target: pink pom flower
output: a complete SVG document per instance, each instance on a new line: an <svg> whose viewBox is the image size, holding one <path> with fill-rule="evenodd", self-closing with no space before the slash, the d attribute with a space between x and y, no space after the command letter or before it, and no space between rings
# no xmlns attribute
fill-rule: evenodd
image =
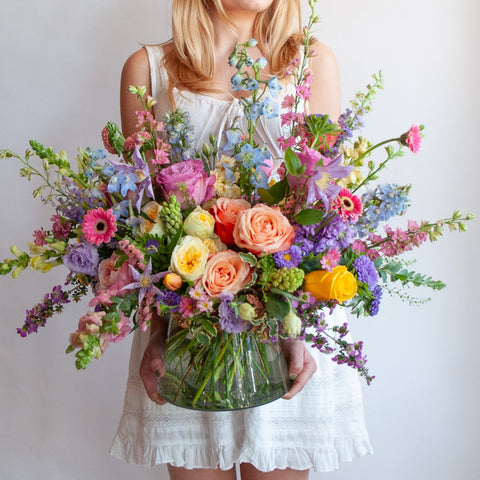
<svg viewBox="0 0 480 480"><path fill-rule="evenodd" d="M109 242L117 231L116 218L111 209L105 211L100 207L96 209L88 211L86 215L84 216L82 224L82 229L85 239L90 243L98 245Z"/></svg>
<svg viewBox="0 0 480 480"><path fill-rule="evenodd" d="M414 124L413 124L409 130L409 131L404 134L400 137L400 142L404 145L408 147L413 153L417 153L420 149L422 139L420 127Z"/></svg>

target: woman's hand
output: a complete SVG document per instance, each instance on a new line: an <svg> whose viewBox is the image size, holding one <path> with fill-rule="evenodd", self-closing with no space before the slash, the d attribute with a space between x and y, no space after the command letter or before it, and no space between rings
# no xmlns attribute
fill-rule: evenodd
<svg viewBox="0 0 480 480"><path fill-rule="evenodd" d="M283 342L282 347L287 363L289 375L293 382L289 390L282 398L286 399L290 399L300 391L301 391L309 379L310 379L317 368L315 361L309 352L306 346L302 341L296 340L292 340Z"/></svg>
<svg viewBox="0 0 480 480"><path fill-rule="evenodd" d="M147 394L152 401L160 405L167 403L158 393L158 386L159 378L164 375L165 371L163 359L165 351L165 334L160 328L152 334L149 342L146 348L141 362L139 371Z"/></svg>

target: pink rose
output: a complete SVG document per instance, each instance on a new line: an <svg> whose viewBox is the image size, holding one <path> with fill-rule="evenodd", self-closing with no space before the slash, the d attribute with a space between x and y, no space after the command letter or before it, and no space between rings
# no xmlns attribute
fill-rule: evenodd
<svg viewBox="0 0 480 480"><path fill-rule="evenodd" d="M239 254L231 250L225 250L220 252L213 254L207 262L205 271L202 278L202 283L204 288L210 296L217 297L223 292L229 293L233 295L237 293L246 285L251 281L252 277L251 267L247 262L243 261Z"/></svg>
<svg viewBox="0 0 480 480"><path fill-rule="evenodd" d="M204 171L202 161L193 159L173 164L161 170L156 177L156 181L161 188L166 198L171 195L175 195L182 208L199 205L207 201L215 196L214 187L216 179L215 175L209 175Z"/></svg>
<svg viewBox="0 0 480 480"><path fill-rule="evenodd" d="M120 268L113 268L117 259L117 255L113 254L111 257L101 262L98 267L98 282L97 289L101 291L113 288L121 290L124 286L134 282L134 280L128 265L128 262L124 262Z"/></svg>
<svg viewBox="0 0 480 480"><path fill-rule="evenodd" d="M226 245L234 245L233 231L235 226L236 219L240 211L248 209L252 206L245 200L241 199L232 199L221 197L216 202L216 204L210 209L210 213L214 216L215 222L215 232Z"/></svg>
<svg viewBox="0 0 480 480"><path fill-rule="evenodd" d="M237 217L233 234L236 245L241 248L245 248L254 254L267 253L274 253L287 250L292 244L294 239L295 233L287 218L283 215L278 207L270 207L263 204L259 204L250 209L240 211Z"/></svg>

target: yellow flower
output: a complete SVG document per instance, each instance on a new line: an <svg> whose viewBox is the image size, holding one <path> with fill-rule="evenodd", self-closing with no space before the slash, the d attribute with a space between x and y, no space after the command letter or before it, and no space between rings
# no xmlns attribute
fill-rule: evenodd
<svg viewBox="0 0 480 480"><path fill-rule="evenodd" d="M204 210L198 205L187 217L184 222L184 232L188 235L190 235L204 239L210 238L213 234L215 221L213 216L208 212Z"/></svg>
<svg viewBox="0 0 480 480"><path fill-rule="evenodd" d="M159 217L160 211L162 207L158 203L154 201L150 201L142 208L142 212L146 214L152 221L151 222L143 218L141 220L142 223L138 226L140 232L142 235L147 233L153 235L155 235L161 238L164 234L163 224Z"/></svg>
<svg viewBox="0 0 480 480"><path fill-rule="evenodd" d="M30 265L32 269L32 270L39 271L43 273L50 271L53 267L61 264L61 262L54 260L56 261L46 261L46 259L41 255L37 255L39 256L32 257L30 261Z"/></svg>
<svg viewBox="0 0 480 480"><path fill-rule="evenodd" d="M282 324L284 330L291 338L295 338L299 336L301 332L302 324L300 317L293 312L294 311L289 311L283 319Z"/></svg>
<svg viewBox="0 0 480 480"><path fill-rule="evenodd" d="M27 242L31 255L41 255L46 252L47 249L43 246L38 246L36 245L32 242Z"/></svg>
<svg viewBox="0 0 480 480"><path fill-rule="evenodd" d="M204 244L200 238L188 235L187 234L173 250L171 260L171 267L172 271L178 274L186 281L193 281L200 277L204 273L209 253L208 247Z"/></svg>
<svg viewBox="0 0 480 480"><path fill-rule="evenodd" d="M227 249L227 247L221 240L217 235L213 235L211 238L203 239L202 240L205 245L206 245L210 252L211 253L216 253Z"/></svg>
<svg viewBox="0 0 480 480"><path fill-rule="evenodd" d="M323 270L313 271L305 276L305 291L312 293L317 300L336 300L341 303L354 297L358 288L356 280L352 273L343 265L335 267L331 272Z"/></svg>

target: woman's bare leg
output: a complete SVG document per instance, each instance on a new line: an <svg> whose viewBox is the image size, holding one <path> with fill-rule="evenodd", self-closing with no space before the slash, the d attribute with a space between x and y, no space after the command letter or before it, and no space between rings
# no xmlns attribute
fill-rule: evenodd
<svg viewBox="0 0 480 480"><path fill-rule="evenodd" d="M198 468L189 470L181 467L174 467L168 464L168 469L169 475L171 480L236 480L235 467L229 470L211 469L204 469Z"/></svg>
<svg viewBox="0 0 480 480"><path fill-rule="evenodd" d="M240 466L241 476L241 480L307 480L309 475L309 470L294 470L289 468L280 470L281 469L274 470L270 472L262 472L256 469L253 465L246 463L242 463Z"/></svg>

